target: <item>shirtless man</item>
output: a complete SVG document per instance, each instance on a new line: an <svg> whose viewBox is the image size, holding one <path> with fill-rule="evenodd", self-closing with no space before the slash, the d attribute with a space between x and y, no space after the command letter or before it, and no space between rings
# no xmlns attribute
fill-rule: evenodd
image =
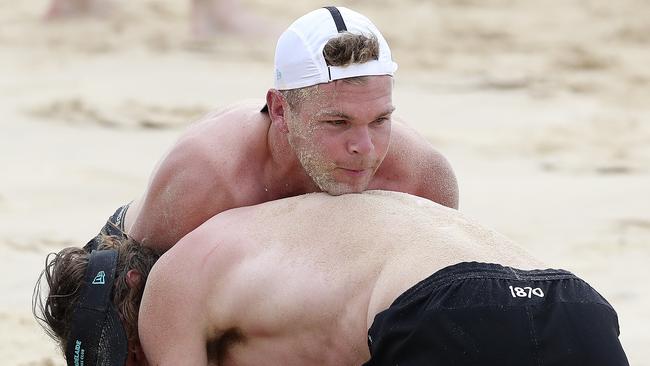
<svg viewBox="0 0 650 366"><path fill-rule="evenodd" d="M152 251L132 241L117 246L121 251L106 250L114 239L106 238L92 255L80 248L68 248L51 258L44 273L51 291L40 311L66 353L69 365L83 355L90 366L96 358L111 357L113 364L127 364L178 365L362 365L517 365L608 366L629 365L620 343L617 316L610 304L586 283L565 270L540 270L546 267L508 239L453 210L415 196L394 192L371 191L335 197L320 193L289 198L223 212L204 223L162 256L149 272ZM108 307L110 318L96 299L103 299L120 310ZM128 343L119 322L121 317L129 335ZM108 296L115 277L113 303ZM101 262L111 254L117 263ZM139 304L138 333L134 321ZM89 284L106 281L106 288Z"/></svg>
<svg viewBox="0 0 650 366"><path fill-rule="evenodd" d="M389 46L377 28L365 16L345 8L320 8L300 18L285 31L278 41L275 59L276 76L275 87L268 91L264 111L260 111L263 103L237 106L215 113L189 128L157 166L143 197L117 211L103 232L111 234L113 224L142 244L164 252L186 234L214 215L225 210L312 192L323 191L335 195L373 189L399 191L427 198L451 208L458 207L458 189L454 173L444 157L412 129L392 119L394 107L392 100L393 74L398 66L392 61Z"/></svg>

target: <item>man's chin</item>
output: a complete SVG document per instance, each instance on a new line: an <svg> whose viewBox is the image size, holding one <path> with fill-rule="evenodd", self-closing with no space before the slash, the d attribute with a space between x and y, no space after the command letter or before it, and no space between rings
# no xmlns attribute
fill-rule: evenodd
<svg viewBox="0 0 650 366"><path fill-rule="evenodd" d="M361 186L356 186L345 184L338 183L329 187L321 187L322 190L330 195L337 196L345 194L357 193L361 193L367 189L367 185Z"/></svg>

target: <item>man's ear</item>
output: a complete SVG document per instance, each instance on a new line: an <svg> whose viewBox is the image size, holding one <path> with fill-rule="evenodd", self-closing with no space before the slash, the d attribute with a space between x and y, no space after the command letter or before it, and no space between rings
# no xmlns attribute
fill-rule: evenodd
<svg viewBox="0 0 650 366"><path fill-rule="evenodd" d="M284 133L288 133L289 132L287 124L287 115L289 112L289 107L287 102L285 98L278 90L274 89L269 89L266 96L266 100L268 108L268 112L272 123L278 130Z"/></svg>
<svg viewBox="0 0 650 366"><path fill-rule="evenodd" d="M126 277L126 282L128 286L132 289L137 288L140 284L142 277L141 273L139 271L132 269L127 272Z"/></svg>

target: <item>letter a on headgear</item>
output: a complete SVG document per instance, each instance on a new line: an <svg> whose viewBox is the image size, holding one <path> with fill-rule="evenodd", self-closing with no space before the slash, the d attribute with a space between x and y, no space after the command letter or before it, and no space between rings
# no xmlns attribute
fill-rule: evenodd
<svg viewBox="0 0 650 366"><path fill-rule="evenodd" d="M92 282L94 285L98 284L102 285L105 284L105 272L100 270L94 278Z"/></svg>

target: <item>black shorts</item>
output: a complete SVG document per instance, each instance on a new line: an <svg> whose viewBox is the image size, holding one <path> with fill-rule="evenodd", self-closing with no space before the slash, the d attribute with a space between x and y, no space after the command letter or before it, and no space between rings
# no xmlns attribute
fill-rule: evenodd
<svg viewBox="0 0 650 366"><path fill-rule="evenodd" d="M364 366L456 365L533 366L569 365L582 366L610 366L629 365L619 340L619 329L617 316L611 305L585 282L569 272L561 270L519 270L499 265L472 262L456 264L438 271L400 295L389 308L376 315L368 333L368 340L371 358Z"/></svg>
<svg viewBox="0 0 650 366"><path fill-rule="evenodd" d="M106 223L101 229L98 235L89 241L84 247L85 250L91 251L97 248L97 245L101 242L100 237L103 235L112 236L116 236L122 239L126 238L124 223L125 216L130 204L130 203L120 207L116 210L114 214L109 217Z"/></svg>

